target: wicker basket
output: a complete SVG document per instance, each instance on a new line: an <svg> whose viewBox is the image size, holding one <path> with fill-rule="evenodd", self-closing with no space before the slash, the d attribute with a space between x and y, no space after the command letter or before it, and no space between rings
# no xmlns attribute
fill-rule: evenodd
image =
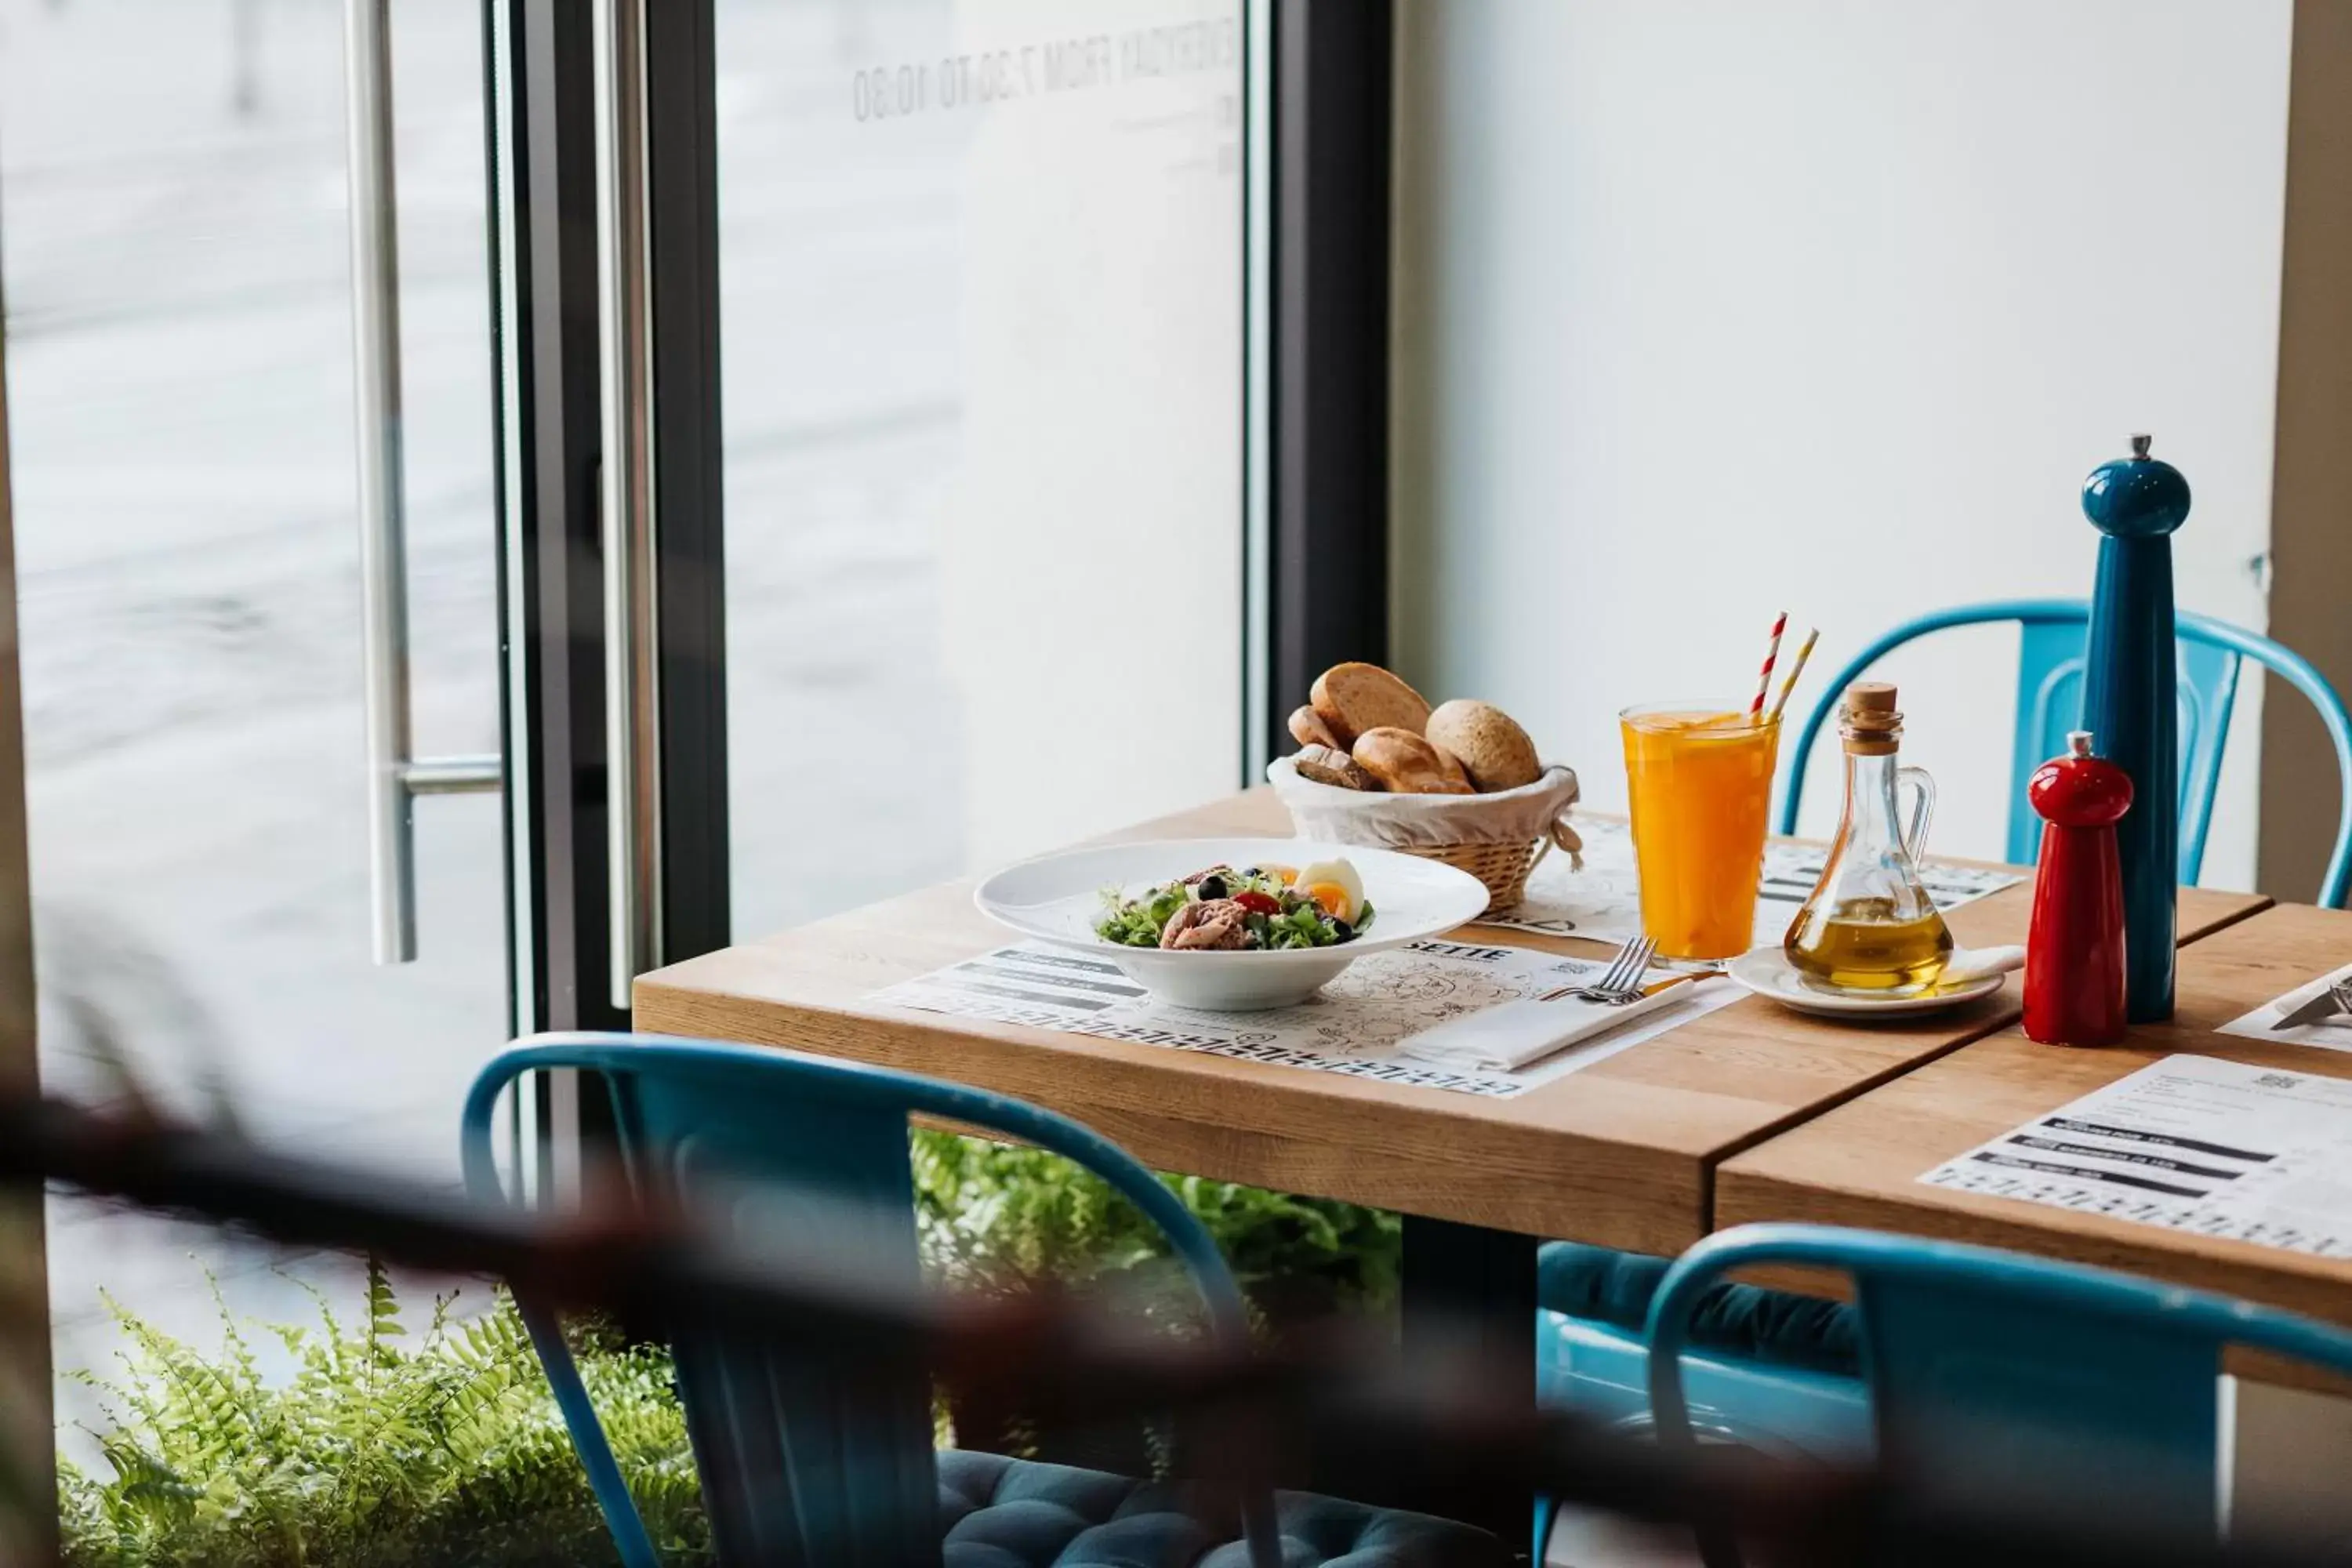
<svg viewBox="0 0 2352 1568"><path fill-rule="evenodd" d="M1523 900L1528 876L1550 843L1547 838L1526 844L1465 844L1423 847L1399 847L1403 852L1451 865L1477 878L1487 889L1491 900L1483 913L1494 915L1514 908Z"/></svg>
<svg viewBox="0 0 2352 1568"><path fill-rule="evenodd" d="M1535 783L1517 790L1476 795L1405 795L1353 791L1301 778L1287 757L1270 763L1267 774L1302 837L1397 850L1448 864L1475 876L1490 892L1486 914L1501 913L1522 901L1528 874L1546 851L1556 847L1572 854L1580 847L1566 817L1579 793L1576 774L1565 766L1552 766Z"/></svg>

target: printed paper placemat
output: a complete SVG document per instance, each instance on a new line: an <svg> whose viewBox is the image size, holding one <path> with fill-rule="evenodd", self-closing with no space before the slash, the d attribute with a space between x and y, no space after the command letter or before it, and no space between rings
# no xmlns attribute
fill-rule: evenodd
<svg viewBox="0 0 2352 1568"><path fill-rule="evenodd" d="M1577 829L1584 843L1582 870L1574 869L1570 857L1558 851L1547 854L1529 877L1525 899L1515 908L1479 923L1548 934L1622 942L1640 933L1638 883L1630 826L1621 822L1577 822ZM1823 873L1825 851L1820 847L1768 841L1759 889L1754 939L1759 945L1777 944ZM2023 879L2011 872L1931 863L1922 868L1922 879L1937 909L1948 910L2011 886Z"/></svg>
<svg viewBox="0 0 2352 1568"><path fill-rule="evenodd" d="M1938 1166L1918 1178L1922 1183L2326 1257L2352 1256L2352 1081L2179 1054L2166 1058Z"/></svg>
<svg viewBox="0 0 2352 1568"><path fill-rule="evenodd" d="M1568 959L1520 948L1428 942L1361 957L1307 1005L1260 1012L1220 1013L1177 1007L1157 1001L1106 959L1040 943L1013 944L885 989L866 1000L883 1004L1496 1098L1512 1098L1595 1063L1738 999L1746 993L1724 981L1684 988L1690 999L1514 1071L1464 1071L1411 1059L1398 1052L1399 1041L1451 1017L1601 975L1607 960Z"/></svg>
<svg viewBox="0 0 2352 1568"><path fill-rule="evenodd" d="M2281 1043L2304 1045L2338 1051L2352 1050L2352 1014L2336 1013L2307 1024L2282 1029L2273 1026L2303 1005L2315 1000L2336 984L2352 977L2352 964L2348 964L2299 986L2220 1027L2220 1033Z"/></svg>

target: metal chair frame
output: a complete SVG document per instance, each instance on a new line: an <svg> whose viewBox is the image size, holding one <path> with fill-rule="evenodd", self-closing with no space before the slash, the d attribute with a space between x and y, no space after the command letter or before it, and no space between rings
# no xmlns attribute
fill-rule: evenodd
<svg viewBox="0 0 2352 1568"><path fill-rule="evenodd" d="M2042 761L2063 752L2065 731L2079 727L2082 683L2090 608L2088 600L2003 600L1949 608L1906 621L1870 643L1832 676L1811 711L1790 755L1778 832L1795 833L1810 753L1848 686L1892 651L1919 637L1954 627L2015 621L2021 627L2021 666L2014 729L2007 858L2019 865L2035 863L2042 826L2025 803L2024 782ZM2337 752L2341 799L2337 831L2317 900L2327 908L2343 908L2352 882L2352 714L2326 678L2305 658L2273 640L2203 615L2177 612L2181 720L2180 881L2198 882L2242 660L2250 659L2300 691L2315 707Z"/></svg>
<svg viewBox="0 0 2352 1568"><path fill-rule="evenodd" d="M574 1070L599 1075L611 1089L625 1164L633 1182L693 1198L761 1244L863 1249L859 1260L915 1279L918 1271L907 1127L910 1114L936 1118L1047 1149L1100 1177L1159 1226L1202 1295L1211 1333L1228 1349L1251 1344L1244 1299L1214 1239L1159 1178L1114 1143L1074 1121L1001 1095L887 1069L786 1051L655 1037L581 1033L535 1037L501 1052L478 1074L463 1109L461 1144L466 1186L478 1199L511 1202L496 1168L492 1131L499 1098L525 1072ZM681 1342L675 1346L680 1390L722 1560L895 1565L939 1554L928 1377L885 1388L873 1373L828 1365L821 1347ZM518 1302L625 1568L657 1568L656 1552L553 1314ZM1254 1568L1276 1568L1280 1559L1271 1492L1256 1489L1242 1501L1243 1527Z"/></svg>

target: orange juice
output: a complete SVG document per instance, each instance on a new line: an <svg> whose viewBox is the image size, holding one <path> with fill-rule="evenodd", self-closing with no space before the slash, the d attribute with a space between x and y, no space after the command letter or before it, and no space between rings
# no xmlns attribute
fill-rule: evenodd
<svg viewBox="0 0 2352 1568"><path fill-rule="evenodd" d="M1745 712L1727 705L1681 703L1628 709L1621 718L1644 934L1656 939L1660 956L1680 960L1719 960L1738 956L1752 945L1770 788L1777 757L1778 721L1751 725Z"/></svg>

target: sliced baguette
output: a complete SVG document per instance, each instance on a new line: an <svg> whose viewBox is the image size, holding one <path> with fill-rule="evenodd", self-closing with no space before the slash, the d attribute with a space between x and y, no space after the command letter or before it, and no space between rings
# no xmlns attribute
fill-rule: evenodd
<svg viewBox="0 0 2352 1568"><path fill-rule="evenodd" d="M1423 733L1430 714L1430 705L1412 687L1385 668L1359 661L1333 666L1316 680L1310 693L1310 706L1341 748L1352 748L1357 739L1370 731L1384 728L1400 729L1417 736Z"/></svg>
<svg viewBox="0 0 2352 1568"><path fill-rule="evenodd" d="M1378 791L1382 786L1346 752L1322 745L1305 745L1293 757L1294 765L1299 776L1319 783L1356 791Z"/></svg>
<svg viewBox="0 0 2352 1568"><path fill-rule="evenodd" d="M1302 705L1291 713L1287 721L1289 731L1301 747L1320 747L1344 752L1344 747L1311 706Z"/></svg>
<svg viewBox="0 0 2352 1568"><path fill-rule="evenodd" d="M1468 795L1475 792L1460 763L1422 736L1401 727L1377 727L1360 735L1352 750L1353 760L1390 793Z"/></svg>

